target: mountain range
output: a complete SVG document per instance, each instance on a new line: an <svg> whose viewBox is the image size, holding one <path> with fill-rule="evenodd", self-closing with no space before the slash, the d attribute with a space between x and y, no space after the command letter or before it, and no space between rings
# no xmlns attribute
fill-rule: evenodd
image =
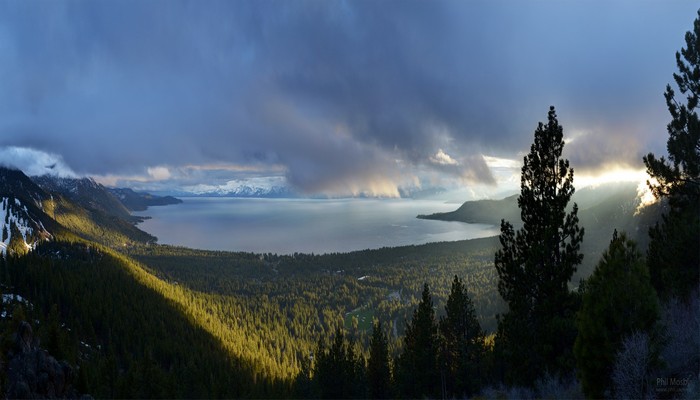
<svg viewBox="0 0 700 400"><path fill-rule="evenodd" d="M223 184L201 184L183 187L170 193L172 195L184 197L229 197L252 198L291 198L298 197L298 194L288 185L283 177L253 177L255 178L230 180Z"/></svg>
<svg viewBox="0 0 700 400"><path fill-rule="evenodd" d="M322 199L330 197L322 194L304 194L288 184L284 177L256 177L254 178L230 180L223 184L202 184L187 186L182 186L176 189L164 190L154 192L167 198L178 197L224 197L247 198L309 198ZM400 198L412 198L417 199L426 198L447 192L445 188L439 187L420 188L416 187L399 187L398 191ZM114 189L113 193L121 192L128 189ZM366 197L360 193L357 197Z"/></svg>
<svg viewBox="0 0 700 400"><path fill-rule="evenodd" d="M144 193L137 193L130 189L117 189L107 188L90 178L64 178L46 175L37 177L27 177L22 171L0 167L0 230L2 237L0 243L0 251L22 254L55 234L72 236L76 235L85 239L110 246L116 245L125 246L136 243L155 243L155 237L137 228L135 224L144 218L131 216L131 211L143 210L149 206L175 204L181 201L172 197L162 197Z"/></svg>

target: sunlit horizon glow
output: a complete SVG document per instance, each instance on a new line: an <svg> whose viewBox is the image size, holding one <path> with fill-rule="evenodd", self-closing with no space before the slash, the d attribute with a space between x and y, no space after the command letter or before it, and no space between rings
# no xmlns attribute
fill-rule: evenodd
<svg viewBox="0 0 700 400"><path fill-rule="evenodd" d="M655 177L644 182L640 182L637 188L637 195L640 201L635 213L639 213L643 208L656 203L658 200L653 193L649 187L649 183L653 184L657 184L658 182Z"/></svg>
<svg viewBox="0 0 700 400"><path fill-rule="evenodd" d="M658 201L649 188L648 182L656 183L655 179L650 177L645 169L639 169L621 168L617 167L594 175L584 175L580 177L575 177L574 181L576 187L595 187L601 185L623 182L630 182L637 183L637 197L639 201L635 213L639 213L644 208L657 202Z"/></svg>
<svg viewBox="0 0 700 400"><path fill-rule="evenodd" d="M574 186L579 187L586 187L618 182L646 182L649 177L645 169L636 169L620 167L613 167L609 169L604 169L598 172L592 173L582 173L580 174L574 173Z"/></svg>

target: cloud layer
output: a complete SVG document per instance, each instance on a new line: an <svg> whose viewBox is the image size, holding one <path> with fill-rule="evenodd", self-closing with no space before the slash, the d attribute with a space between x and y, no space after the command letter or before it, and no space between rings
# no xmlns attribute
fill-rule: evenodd
<svg viewBox="0 0 700 400"><path fill-rule="evenodd" d="M566 147L574 168L592 172L611 165L640 166L640 155L650 150L663 153L667 118L662 92L675 69L674 57L694 19L697 5L690 2L536 2L521 4L510 1L427 2L233 1L123 1L115 2L7 2L0 5L0 146L56 153L79 174L137 178L154 183L190 177L226 182L247 174L225 166L244 166L283 175L288 183L307 193L396 195L401 187L427 185L438 175L457 184L494 184L498 179L482 155L519 160L528 147L538 120L544 120L550 103L556 105L567 137L573 138ZM218 165L222 168L195 170L183 170L185 166Z"/></svg>
<svg viewBox="0 0 700 400"><path fill-rule="evenodd" d="M0 166L19 169L31 176L53 175L61 177L72 178L78 177L74 171L65 163L60 155L48 153L29 148L15 147L2 147L0 150Z"/></svg>

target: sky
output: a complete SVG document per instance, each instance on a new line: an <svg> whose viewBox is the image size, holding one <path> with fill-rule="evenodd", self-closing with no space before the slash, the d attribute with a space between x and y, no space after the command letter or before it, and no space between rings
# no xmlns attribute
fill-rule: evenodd
<svg viewBox="0 0 700 400"><path fill-rule="evenodd" d="M518 187L520 164L531 143L538 122L546 120L549 106L555 105L567 144L564 151L581 183L605 176L641 178L642 156L649 152L664 154L669 116L662 93L676 70L675 52L685 45L684 37L697 15L697 1L407 1L279 1L77 0L73 1L0 1L0 163L21 168L30 175L92 176L104 184L159 191L225 186L248 182L282 184L306 195L391 197L433 188L467 188L476 197Z"/></svg>

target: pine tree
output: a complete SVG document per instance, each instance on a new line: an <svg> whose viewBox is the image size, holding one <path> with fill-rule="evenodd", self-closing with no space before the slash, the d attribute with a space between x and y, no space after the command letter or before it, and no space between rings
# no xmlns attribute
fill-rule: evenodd
<svg viewBox="0 0 700 400"><path fill-rule="evenodd" d="M566 208L574 192L573 171L567 160L561 158L564 145L562 128L558 122L554 107L550 107L547 124L539 123L530 152L524 159L521 176L521 193L518 199L523 227L516 232L510 222L502 221L500 239L502 248L495 254L495 265L499 276L498 291L509 306L509 312L500 318L497 339L498 352L508 361L506 376L508 382L531 385L543 372L560 373L574 366L571 350L575 336L573 320L573 300L568 288L568 283L583 257L579 250L585 232L578 225L578 206L574 203L571 213L567 213Z"/></svg>
<svg viewBox="0 0 700 400"><path fill-rule="evenodd" d="M378 320L373 326L373 330L370 345L370 354L367 369L368 393L370 399L386 399L391 397L391 375L389 362L388 345L387 337L382 330L381 324Z"/></svg>
<svg viewBox="0 0 700 400"><path fill-rule="evenodd" d="M360 356L355 354L352 342L346 342L342 331L338 328L335 333L334 339L330 349L326 350L320 339L316 353L317 358L314 368L314 379L320 392L321 398L330 399L357 398L365 398L364 386L363 377L365 373L363 368L364 362Z"/></svg>
<svg viewBox="0 0 700 400"><path fill-rule="evenodd" d="M312 375L311 362L310 358L302 357L300 361L301 367L299 372L295 378L293 385L293 393L295 398L313 398L318 397L314 391Z"/></svg>
<svg viewBox="0 0 700 400"><path fill-rule="evenodd" d="M398 361L398 367L397 380L402 396L410 398L429 397L437 397L440 393L440 383L437 360L438 348L438 331L433 304L428 284L425 283L421 301L414 311L411 322L407 325L404 340L404 349Z"/></svg>
<svg viewBox="0 0 700 400"><path fill-rule="evenodd" d="M473 303L469 297L462 281L455 275L445 309L446 313L445 317L441 318L439 326L442 337L441 365L444 376L445 388L448 396L470 396L477 392L482 379L481 372L481 366L485 351L484 344L484 334L476 317Z"/></svg>
<svg viewBox="0 0 700 400"><path fill-rule="evenodd" d="M667 128L669 135L667 143L668 159L650 153L643 158L648 173L653 180L647 182L654 195L659 199L668 198L670 209L661 222L650 230L651 241L649 247L647 259L653 284L663 298L676 292L685 297L698 287L700 264L700 252L696 250L700 239L700 122L697 112L700 95L700 9L694 24L694 31L685 33L686 48L676 53L676 61L680 73L672 75L681 93L686 95L686 104L681 104L676 100L675 91L667 84L665 95L666 103L672 119Z"/></svg>
<svg viewBox="0 0 700 400"><path fill-rule="evenodd" d="M628 239L624 233L618 235L616 231L609 246L586 284L582 307L577 316L578 335L574 347L578 372L585 395L594 398L602 398L610 388L611 374L616 355L624 338L636 331L652 333L659 314L658 300L649 278L649 274L641 254L637 249L635 243Z"/></svg>

